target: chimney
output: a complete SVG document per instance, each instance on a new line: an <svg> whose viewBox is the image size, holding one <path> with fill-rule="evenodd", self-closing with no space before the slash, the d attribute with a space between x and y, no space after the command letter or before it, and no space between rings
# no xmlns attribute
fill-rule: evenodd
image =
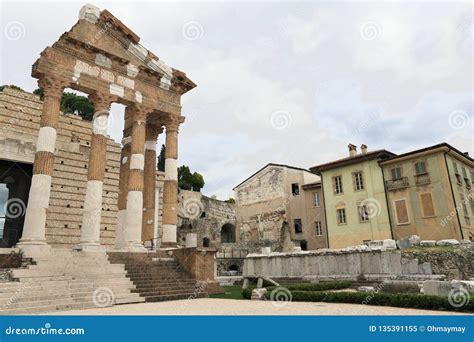
<svg viewBox="0 0 474 342"><path fill-rule="evenodd" d="M367 145L363 144L361 146L361 152L363 155L367 154Z"/></svg>
<svg viewBox="0 0 474 342"><path fill-rule="evenodd" d="M468 153L467 151L463 153L465 156L469 157L469 151Z"/></svg>
<svg viewBox="0 0 474 342"><path fill-rule="evenodd" d="M356 155L357 153L357 147L355 145L351 144L348 145L349 152L349 156L352 157Z"/></svg>

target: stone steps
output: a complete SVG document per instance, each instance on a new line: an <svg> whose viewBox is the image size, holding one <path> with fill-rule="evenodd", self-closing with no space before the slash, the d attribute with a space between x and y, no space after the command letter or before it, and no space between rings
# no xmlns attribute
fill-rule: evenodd
<svg viewBox="0 0 474 342"><path fill-rule="evenodd" d="M110 264L106 253L90 253L67 250L52 249L51 253L32 258L32 262L22 268L11 269L13 281L0 284L0 314L37 313L51 311L86 308L102 307L102 301L109 305L142 302L146 300L136 292L136 287L130 279L126 277L127 272L123 264Z"/></svg>
<svg viewBox="0 0 474 342"><path fill-rule="evenodd" d="M135 253L131 254L117 253L108 253L111 263L117 262L125 265L127 271L127 275L137 287L132 292L140 294L147 302L151 302L182 299L189 299L209 296L206 292L197 293L196 280L189 275L182 267L179 263L169 256L166 252L150 253Z"/></svg>

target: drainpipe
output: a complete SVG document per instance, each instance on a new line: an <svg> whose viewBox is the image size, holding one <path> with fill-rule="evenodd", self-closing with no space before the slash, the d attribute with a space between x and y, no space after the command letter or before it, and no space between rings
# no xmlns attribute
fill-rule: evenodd
<svg viewBox="0 0 474 342"><path fill-rule="evenodd" d="M447 154L450 150L449 148L448 151L444 152L444 157L446 168L448 174L448 178L450 186L452 196L455 208L456 215L459 226L460 231L461 235L461 239L464 239L463 231L462 230L461 221L459 215L459 211L457 206L455 197L452 183L450 175L449 170L448 164L446 156Z"/></svg>
<svg viewBox="0 0 474 342"><path fill-rule="evenodd" d="M321 187L323 199L324 213L324 217L326 233L327 244L327 248L331 248L329 246L329 230L327 216L328 218L327 214L326 209L327 211L326 204L326 197L324 193L324 187L323 178L322 174L320 175L321 181Z"/></svg>
<svg viewBox="0 0 474 342"><path fill-rule="evenodd" d="M382 175L385 198L388 214L390 230L392 239L393 240L395 239L392 222L388 197L387 188L386 190L385 176L383 171L383 167L378 163L379 168L380 167Z"/></svg>

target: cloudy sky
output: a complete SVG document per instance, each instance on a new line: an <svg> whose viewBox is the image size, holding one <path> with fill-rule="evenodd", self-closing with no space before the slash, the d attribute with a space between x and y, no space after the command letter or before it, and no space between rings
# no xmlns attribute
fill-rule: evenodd
<svg viewBox="0 0 474 342"><path fill-rule="evenodd" d="M162 2L92 2L102 9L106 8L141 37L141 43L169 65L185 72L199 86L183 97L183 113L187 118L180 131L179 162L203 174L207 184L202 192L225 199L232 195L232 187L269 162L308 167L347 155L347 144L367 144L370 150L382 148L399 153L445 141L473 154L474 113L473 60L474 21L473 4L469 2L410 2L388 3L352 2L223 2L166 3ZM15 84L30 92L37 84L30 76L31 66L45 47L51 44L77 21L81 2L14 2L1 2L1 25L0 84ZM114 104L110 134L118 142L121 138L123 107Z"/></svg>

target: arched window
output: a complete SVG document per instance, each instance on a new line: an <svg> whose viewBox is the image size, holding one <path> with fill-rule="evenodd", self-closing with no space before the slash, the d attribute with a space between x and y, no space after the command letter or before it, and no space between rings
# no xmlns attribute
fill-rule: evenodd
<svg viewBox="0 0 474 342"><path fill-rule="evenodd" d="M236 241L235 232L235 227L234 225L230 223L227 223L223 225L221 229L221 242L224 243L232 243Z"/></svg>

